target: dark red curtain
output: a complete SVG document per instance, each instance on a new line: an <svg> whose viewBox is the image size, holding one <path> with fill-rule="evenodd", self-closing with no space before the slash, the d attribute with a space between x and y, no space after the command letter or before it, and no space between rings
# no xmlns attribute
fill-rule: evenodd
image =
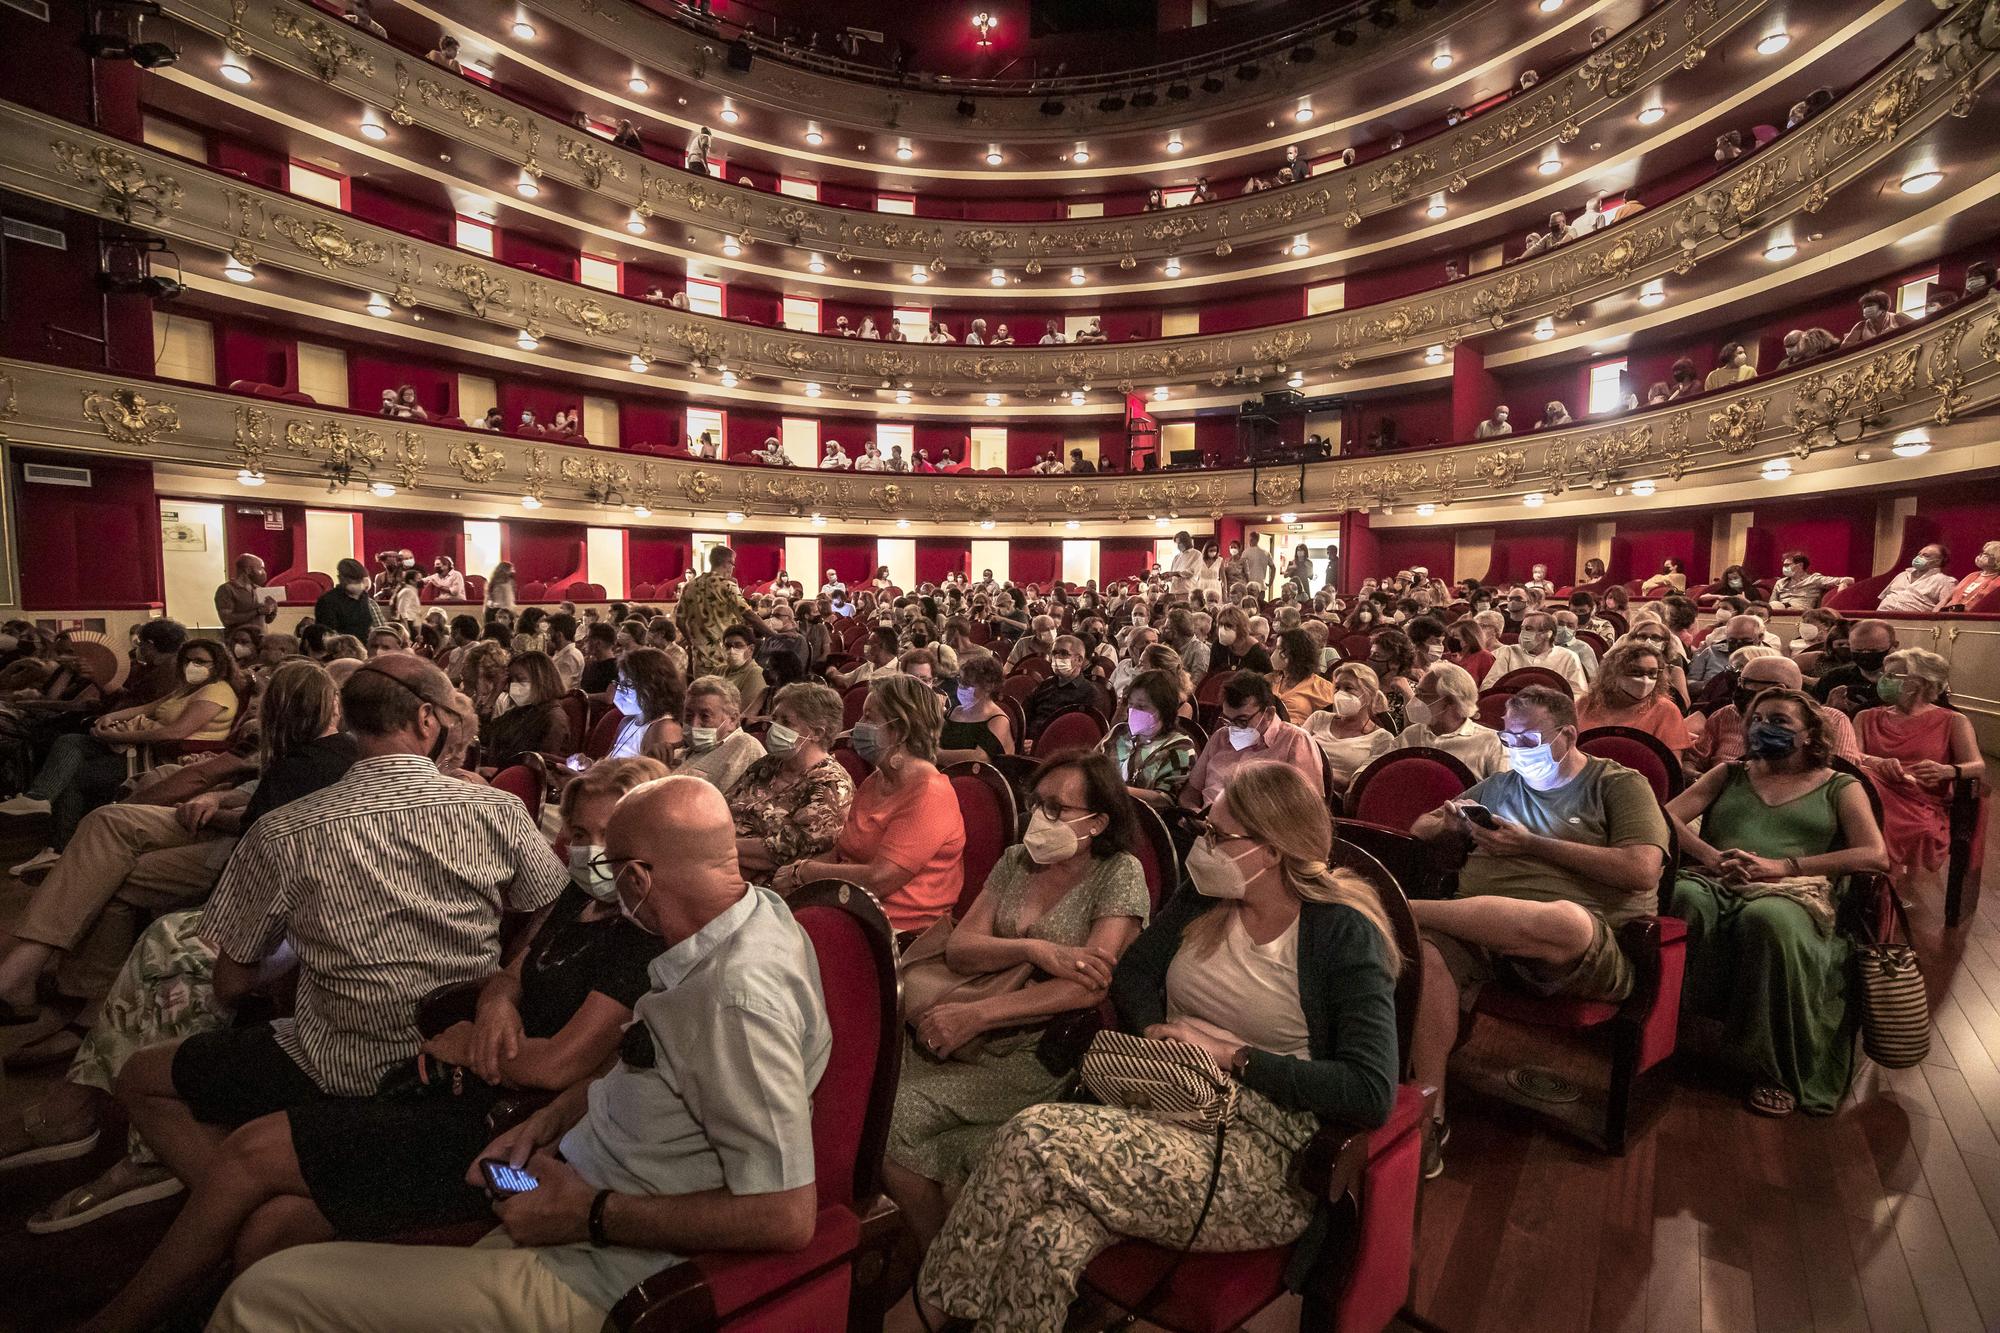
<svg viewBox="0 0 2000 1333"><path fill-rule="evenodd" d="M503 522L503 557L515 564L517 583L522 586L532 582L550 583L567 577L583 569L586 529L585 524L562 522L536 522L510 519Z"/></svg>
<svg viewBox="0 0 2000 1333"><path fill-rule="evenodd" d="M17 449L12 452L12 479L16 498L22 607L33 612L72 609L138 609L159 604L163 598L161 567L161 515L149 463ZM25 483L22 469L30 462L89 470L89 487Z"/></svg>
<svg viewBox="0 0 2000 1333"><path fill-rule="evenodd" d="M820 543L820 563L824 569L832 569L838 579L851 585L872 577L878 564L876 542L873 537L840 535L822 537Z"/></svg>
<svg viewBox="0 0 2000 1333"><path fill-rule="evenodd" d="M970 554L970 541L966 539L934 538L919 538L915 545L915 576L918 583L928 582L941 583L952 572L969 574Z"/></svg>
<svg viewBox="0 0 2000 1333"><path fill-rule="evenodd" d="M641 528L630 530L627 551L627 574L631 584L672 582L686 572L691 554L691 536L686 530Z"/></svg>
<svg viewBox="0 0 2000 1333"><path fill-rule="evenodd" d="M1009 577L1017 584L1038 583L1045 588L1057 580L1061 569L1061 540L1056 538L1017 538L1010 539Z"/></svg>

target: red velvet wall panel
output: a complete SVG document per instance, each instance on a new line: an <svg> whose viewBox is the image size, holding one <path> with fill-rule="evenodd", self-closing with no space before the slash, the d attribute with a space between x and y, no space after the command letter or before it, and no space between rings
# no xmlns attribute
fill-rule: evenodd
<svg viewBox="0 0 2000 1333"><path fill-rule="evenodd" d="M1027 538L1015 537L1008 542L1010 556L1008 578L1020 585L1032 583L1040 584L1045 588L1058 579L1061 568L1061 540L1057 538Z"/></svg>
<svg viewBox="0 0 2000 1333"><path fill-rule="evenodd" d="M1303 318L1305 311L1304 286L1297 286L1263 294L1204 304L1199 311L1199 332L1203 334L1219 333L1295 320Z"/></svg>
<svg viewBox="0 0 2000 1333"><path fill-rule="evenodd" d="M879 303L866 303L823 299L821 303L821 323L823 332L834 334L838 318L846 316L850 327L858 333L864 318L873 318L879 331L886 333L890 326L893 308L886 301Z"/></svg>
<svg viewBox="0 0 2000 1333"><path fill-rule="evenodd" d="M436 244L449 246L454 243L454 218L447 208L440 205L420 205L400 195L383 190L364 178L357 178L350 181L349 207L355 218L406 233Z"/></svg>
<svg viewBox="0 0 2000 1333"><path fill-rule="evenodd" d="M219 170L238 175L252 183L272 190L283 191L286 185L288 159L282 154L261 146L247 144L234 139L212 138L210 142L210 164Z"/></svg>
<svg viewBox="0 0 2000 1333"><path fill-rule="evenodd" d="M1515 581L1528 578L1535 563L1546 564L1552 581L1560 585L1573 581L1578 566L1576 524L1571 520L1556 524L1505 524L1496 529L1489 575L1494 582ZM1476 578L1478 571L1466 571Z"/></svg>
<svg viewBox="0 0 2000 1333"><path fill-rule="evenodd" d="M438 555L448 556L462 569L464 565L464 519L454 514L420 513L398 510L363 509L362 514L363 548L371 559L382 551L409 549L426 572ZM529 576L522 574L519 581L525 582Z"/></svg>
<svg viewBox="0 0 2000 1333"><path fill-rule="evenodd" d="M1010 470L1026 470L1045 454L1052 451L1065 458L1062 427L1033 424L1010 425L1007 435L1007 464Z"/></svg>
<svg viewBox="0 0 2000 1333"><path fill-rule="evenodd" d="M1389 268L1377 269L1351 274L1345 279L1344 307L1352 308L1396 299L1440 285L1445 281L1444 256Z"/></svg>
<svg viewBox="0 0 2000 1333"><path fill-rule="evenodd" d="M1455 555L1453 534L1450 529L1425 528L1421 529L1384 529L1376 531L1375 565L1360 573L1382 575L1421 564L1435 576L1452 582ZM1558 584L1566 580L1551 567Z"/></svg>
<svg viewBox="0 0 2000 1333"><path fill-rule="evenodd" d="M843 535L822 535L820 542L820 562L823 568L833 570L840 581L851 585L871 577L877 567L876 542L872 536Z"/></svg>
<svg viewBox="0 0 2000 1333"><path fill-rule="evenodd" d="M678 403L649 399L645 401L624 400L620 406L620 448L647 453L684 452L684 409Z"/></svg>
<svg viewBox="0 0 2000 1333"><path fill-rule="evenodd" d="M31 216L37 224L59 228L66 237L67 249L59 250L11 238L0 240L6 282L0 284L0 354L82 368L104 367L105 349L90 340L105 336L103 321L105 298L98 289L98 220L71 212L44 216L39 210ZM144 326L147 335L136 347L115 349L110 367L123 373L152 374L149 313ZM110 297L111 304L135 303L143 313L151 309L141 297Z"/></svg>
<svg viewBox="0 0 2000 1333"><path fill-rule="evenodd" d="M268 574L275 579L288 573L305 572L305 506L297 504L227 504L225 508L225 549L230 562L242 554L255 554L264 560ZM284 525L272 530L266 526L266 513L277 514Z"/></svg>
<svg viewBox="0 0 2000 1333"><path fill-rule="evenodd" d="M504 227L495 229L495 258L500 262L518 267L529 268L558 279L575 280L579 251L573 247L560 245L523 235L519 230Z"/></svg>
<svg viewBox="0 0 2000 1333"><path fill-rule="evenodd" d="M965 463L969 449L969 435L963 427L956 424L946 423L919 422L914 425L913 442L918 451L926 450L933 463L940 464L947 454L957 463ZM826 438L826 432L823 428L822 438Z"/></svg>
<svg viewBox="0 0 2000 1333"><path fill-rule="evenodd" d="M873 189L823 181L820 186L820 202L827 205L871 212L875 211L876 193Z"/></svg>
<svg viewBox="0 0 2000 1333"><path fill-rule="evenodd" d="M621 274L624 294L634 299L644 299L650 290L657 287L663 295L669 296L685 288L682 274L665 265L644 266L628 261L623 266Z"/></svg>
<svg viewBox="0 0 2000 1333"><path fill-rule="evenodd" d="M1114 537L1102 539L1099 545L1099 571L1100 587L1108 586L1112 581L1143 576L1152 559L1153 542L1150 538L1136 537Z"/></svg>
<svg viewBox="0 0 2000 1333"><path fill-rule="evenodd" d="M637 528L630 530L627 549L627 571L630 584L671 582L686 572L692 552L691 539L688 532L674 529Z"/></svg>
<svg viewBox="0 0 2000 1333"><path fill-rule="evenodd" d="M12 481L15 492L22 607L32 611L91 608L132 609L158 604L162 599L160 516L150 464L17 449L12 454ZM25 483L22 465L31 462L86 468L92 473L89 488Z"/></svg>
<svg viewBox="0 0 2000 1333"><path fill-rule="evenodd" d="M970 541L966 539L938 538L918 538L915 544L915 575L918 582L940 583L952 572L970 574Z"/></svg>
<svg viewBox="0 0 2000 1333"><path fill-rule="evenodd" d="M1587 404L1588 363L1579 362L1553 366L1529 367L1515 373L1504 374L1501 379L1502 400L1509 406L1516 435L1530 434L1550 401L1562 401L1574 418L1584 418ZM1404 439L1414 438L1406 432Z"/></svg>
<svg viewBox="0 0 2000 1333"><path fill-rule="evenodd" d="M1452 412L1452 430L1450 438L1454 441L1474 439L1478 423L1488 415L1500 400L1500 384L1496 375L1486 369L1483 354L1474 342L1464 340L1451 351L1453 376L1450 397Z"/></svg>
<svg viewBox="0 0 2000 1333"><path fill-rule="evenodd" d="M232 324L218 324L215 345L217 382L224 387L238 379L290 388L296 388L296 343L291 339L276 336L261 329Z"/></svg>
<svg viewBox="0 0 2000 1333"><path fill-rule="evenodd" d="M1372 438L1380 422L1386 417L1395 421L1400 441L1405 447L1450 442L1453 423L1453 406L1449 388L1435 391L1365 400L1352 416L1353 426L1344 448L1353 452L1366 452L1366 442Z"/></svg>
<svg viewBox="0 0 2000 1333"><path fill-rule="evenodd" d="M779 294L751 289L740 284L731 284L724 289L724 308L727 318L773 327L781 323L781 298Z"/></svg>
<svg viewBox="0 0 2000 1333"><path fill-rule="evenodd" d="M503 521L503 557L515 565L518 585L534 582L547 583L564 578L583 569L586 524L564 522L537 522L511 519Z"/></svg>
<svg viewBox="0 0 2000 1333"><path fill-rule="evenodd" d="M48 5L49 18L31 21L25 11L0 7L0 50L8 51L10 66L18 72L9 82L9 97L43 112L80 124L91 123L98 98L109 104L117 91L130 106L119 118L120 127L106 126L107 132L134 138L122 123L135 119L137 68L127 66L124 73L135 77L120 79L115 85L105 76L123 62L92 62L77 45L91 12L85 5Z"/></svg>
<svg viewBox="0 0 2000 1333"><path fill-rule="evenodd" d="M1690 587L1701 586L1709 577L1710 522L1706 513L1698 511L1679 511L1618 519L1615 542L1623 547L1624 568L1611 571L1622 574L1626 580L1646 578L1660 571L1664 558L1674 556L1684 563Z"/></svg>
<svg viewBox="0 0 2000 1333"><path fill-rule="evenodd" d="M497 387L498 404L502 410L504 421L510 431L517 426L523 409L533 411L537 424L547 428L558 410L581 412L580 395L572 389L547 383L523 381L503 381Z"/></svg>
<svg viewBox="0 0 2000 1333"><path fill-rule="evenodd" d="M2000 539L2000 492L1990 482L1947 489L1928 490L1919 495L1918 517L1936 523L1939 537L1950 551L1946 570L1958 578L1973 570L1973 561L1985 542Z"/></svg>
<svg viewBox="0 0 2000 1333"><path fill-rule="evenodd" d="M415 362L382 357L367 352L351 351L348 357L349 401L358 412L378 411L384 389L399 390L405 383L416 389L419 402L431 416L458 415L455 399L457 376L450 368L432 363Z"/></svg>
<svg viewBox="0 0 2000 1333"><path fill-rule="evenodd" d="M784 542L782 537L750 534L740 534L731 538L730 545L736 556L736 578L744 587L773 580L783 564Z"/></svg>
<svg viewBox="0 0 2000 1333"><path fill-rule="evenodd" d="M1372 528L1369 514L1365 512L1348 512L1341 516L1339 587L1343 592L1352 593L1359 585L1362 578L1372 575L1379 577L1383 571L1383 563L1379 550L1379 538ZM1290 544L1279 538L1274 543L1278 548L1274 558L1283 559Z"/></svg>
<svg viewBox="0 0 2000 1333"><path fill-rule="evenodd" d="M1124 424L1100 426L1098 433L1098 463L1100 470L1127 471L1130 466L1130 437Z"/></svg>
<svg viewBox="0 0 2000 1333"><path fill-rule="evenodd" d="M1136 339L1156 339L1160 336L1162 323L1160 310L1155 309L1141 310L1112 310L1102 313L1102 327L1111 342L1120 342Z"/></svg>
<svg viewBox="0 0 2000 1333"><path fill-rule="evenodd" d="M1822 495L1807 503L1757 505L1752 532L1763 534L1765 549L1753 555L1753 575L1777 577L1782 554L1793 549L1804 550L1816 570L1834 576L1868 577L1873 571L1874 494L1835 494Z"/></svg>

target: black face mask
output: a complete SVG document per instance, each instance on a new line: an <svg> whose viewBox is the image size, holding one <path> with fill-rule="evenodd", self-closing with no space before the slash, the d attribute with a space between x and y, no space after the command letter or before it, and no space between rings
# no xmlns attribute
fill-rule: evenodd
<svg viewBox="0 0 2000 1333"><path fill-rule="evenodd" d="M1754 646L1762 641L1754 639L1726 639L1722 645L1725 651L1731 653L1739 649L1750 646Z"/></svg>
<svg viewBox="0 0 2000 1333"><path fill-rule="evenodd" d="M1756 696L1764 690L1773 687L1763 684L1738 684L1732 691L1731 700L1741 716L1747 716Z"/></svg>
<svg viewBox="0 0 2000 1333"><path fill-rule="evenodd" d="M1849 660L1864 671L1877 672L1883 668L1888 654L1888 650L1849 650Z"/></svg>

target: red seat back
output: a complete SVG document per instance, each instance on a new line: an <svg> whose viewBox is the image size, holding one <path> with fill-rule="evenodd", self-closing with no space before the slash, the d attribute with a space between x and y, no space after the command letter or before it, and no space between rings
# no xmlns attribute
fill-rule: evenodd
<svg viewBox="0 0 2000 1333"><path fill-rule="evenodd" d="M1090 709L1075 709L1059 715L1047 724L1035 741L1035 756L1044 759L1058 755L1085 752L1095 749L1108 731L1108 725L1102 716Z"/></svg>
<svg viewBox="0 0 2000 1333"><path fill-rule="evenodd" d="M526 807L531 820L539 820L543 796L543 779L527 765L516 764L496 772L491 784L494 788L516 796Z"/></svg>
<svg viewBox="0 0 2000 1333"><path fill-rule="evenodd" d="M851 731L860 720L868 697L869 687L866 682L849 687L843 694L843 730Z"/></svg>
<svg viewBox="0 0 2000 1333"><path fill-rule="evenodd" d="M870 895L843 883L822 883L803 887L790 899L793 912L813 948L833 1044L825 1071L812 1093L813 1150L816 1191L821 1207L872 1198L878 1190L880 1165L894 1099L902 1044L899 1031L900 992L896 977L893 931Z"/></svg>
<svg viewBox="0 0 2000 1333"><path fill-rule="evenodd" d="M1041 676L1031 673L1018 673L1004 678L1000 695L1001 699L1023 704L1041 683Z"/></svg>
<svg viewBox="0 0 2000 1333"><path fill-rule="evenodd" d="M1497 731L1504 726L1506 705L1513 696L1513 691L1495 689L1480 693L1477 702L1477 720L1482 724Z"/></svg>
<svg viewBox="0 0 2000 1333"><path fill-rule="evenodd" d="M604 758L616 743L619 732L626 716L614 708L602 716L590 730L583 751L588 759L595 760Z"/></svg>
<svg viewBox="0 0 2000 1333"><path fill-rule="evenodd" d="M858 753L849 742L844 740L837 741L831 752L832 757L847 771L854 783L858 785L870 775L872 768Z"/></svg>
<svg viewBox="0 0 2000 1333"><path fill-rule="evenodd" d="M1522 667L1504 674L1493 682L1491 689L1516 692L1531 685L1540 685L1555 689L1566 695L1573 695L1573 691L1568 681L1558 673L1550 669L1537 667Z"/></svg>
<svg viewBox="0 0 2000 1333"><path fill-rule="evenodd" d="M1578 739L1579 748L1592 756L1605 758L1641 773L1652 787L1657 800L1664 805L1680 792L1684 783L1683 769L1676 756L1661 742L1650 734L1633 728L1614 726L1583 730Z"/></svg>
<svg viewBox="0 0 2000 1333"><path fill-rule="evenodd" d="M567 723L570 743L574 744L581 738L587 737L587 721L588 697L579 689L571 689L557 701L562 709Z"/></svg>
<svg viewBox="0 0 2000 1333"><path fill-rule="evenodd" d="M1431 746L1392 750L1377 758L1356 774L1347 791L1348 815L1377 824L1408 831L1416 819L1466 791L1475 781L1469 770L1451 754Z"/></svg>
<svg viewBox="0 0 2000 1333"><path fill-rule="evenodd" d="M1154 911L1178 887L1180 876L1179 855L1162 816L1150 806L1134 800L1133 809L1140 836L1131 851L1140 864Z"/></svg>
<svg viewBox="0 0 2000 1333"><path fill-rule="evenodd" d="M965 830L963 860L964 882L954 915L961 918L984 887L990 871L1006 848L1018 839L1018 809L1011 786L995 767L976 761L951 765L946 770L959 806Z"/></svg>

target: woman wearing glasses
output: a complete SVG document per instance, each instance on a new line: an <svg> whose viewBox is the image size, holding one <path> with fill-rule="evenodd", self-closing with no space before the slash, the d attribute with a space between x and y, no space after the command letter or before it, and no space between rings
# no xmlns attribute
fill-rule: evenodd
<svg viewBox="0 0 2000 1333"><path fill-rule="evenodd" d="M884 1166L886 1187L926 1247L944 1222L947 1190L957 1191L993 1135L1016 1112L1057 1095L1068 1074L1046 1067L1037 1050L1047 1019L1101 1003L1118 961L1149 917L1149 896L1140 865L1130 850L1137 837L1129 798L1110 759L1100 754L1053 760L1038 772L1025 839L1001 855L977 900L951 934L946 956L952 968L974 976L1032 962L1034 980L1010 993L970 1002L935 1004L919 1017L904 1064ZM973 1055L965 1049L975 1038L983 1038Z"/></svg>
<svg viewBox="0 0 2000 1333"><path fill-rule="evenodd" d="M1583 730L1611 726L1633 728L1655 737L1678 757L1693 744L1680 708L1669 691L1662 652L1647 644L1627 639L1608 652L1588 690L1578 702L1578 727Z"/></svg>
<svg viewBox="0 0 2000 1333"><path fill-rule="evenodd" d="M492 1140L487 1115L502 1098L519 1091L558 1091L593 1075L616 1051L635 1001L651 988L647 970L661 942L623 917L601 843L613 810L624 793L667 772L655 759L636 758L602 761L566 786L560 806L573 886L541 914L531 939L479 992L475 1021L458 1023L429 1040L412 1066L384 1075L384 1092L373 1099L327 1099L253 1120L230 1135L167 1234L132 1280L92 1326L119 1330L152 1328L172 1304L236 1253L251 1250L259 1257L288 1247L337 1239L375 1240L415 1230L490 1218L491 1200L463 1180L466 1170Z"/></svg>
<svg viewBox="0 0 2000 1333"><path fill-rule="evenodd" d="M1241 1083L1216 1190L1194 1248L1206 1252L1238 1252L1294 1242L1314 1220L1315 1203L1291 1178L1292 1159L1324 1120L1379 1126L1390 1114L1398 1065L1393 985L1400 962L1380 900L1365 884L1329 866L1331 831L1319 793L1287 764L1257 761L1235 768L1186 864L1193 888L1174 897L1121 961L1109 992L1125 1030L1196 1046ZM1119 1107L1047 1102L1021 1111L999 1131L960 1192L923 1266L918 1292L932 1327L949 1315L1000 1333L1058 1328L1089 1260L1121 1235L1183 1247L1210 1185L1215 1136ZM1316 1251L1335 1219L1325 1215L1307 1247Z"/></svg>

